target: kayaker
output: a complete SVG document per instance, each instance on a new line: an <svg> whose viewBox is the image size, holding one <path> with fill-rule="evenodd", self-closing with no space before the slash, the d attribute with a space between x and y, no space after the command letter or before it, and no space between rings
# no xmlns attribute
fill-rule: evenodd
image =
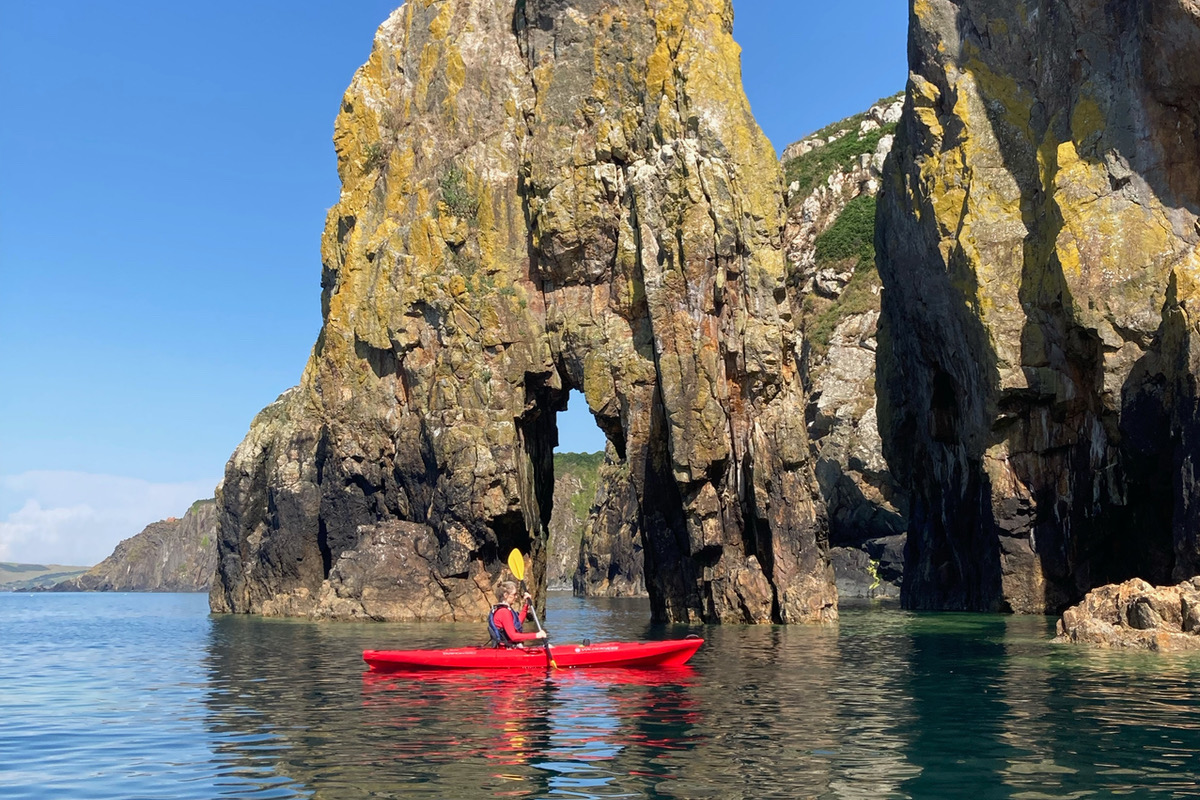
<svg viewBox="0 0 1200 800"><path fill-rule="evenodd" d="M493 647L507 647L518 646L523 642L547 638L545 632L540 630L533 633L522 633L521 628L529 611L532 598L528 591L524 596L524 602L519 613L514 609L518 599L518 588L515 582L507 579L496 585L495 594L500 602L493 606L488 621L489 631Z"/></svg>

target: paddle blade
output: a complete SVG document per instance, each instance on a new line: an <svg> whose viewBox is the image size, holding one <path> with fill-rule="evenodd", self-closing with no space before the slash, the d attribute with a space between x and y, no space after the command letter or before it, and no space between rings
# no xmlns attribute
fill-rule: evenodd
<svg viewBox="0 0 1200 800"><path fill-rule="evenodd" d="M507 562L510 570L518 581L523 581L525 572L525 567L524 558L522 554L518 549L514 548L509 555Z"/></svg>

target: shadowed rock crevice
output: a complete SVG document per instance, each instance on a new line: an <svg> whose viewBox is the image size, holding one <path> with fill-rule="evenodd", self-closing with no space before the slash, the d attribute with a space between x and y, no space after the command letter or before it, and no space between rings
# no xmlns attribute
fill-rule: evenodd
<svg viewBox="0 0 1200 800"><path fill-rule="evenodd" d="M1195 546L1196 531L1178 523L1198 497L1185 433L1195 427L1195 320L1185 309L1196 291L1200 154L1195 147L1196 105L1175 103L1200 88L1196 55L1200 32L1194 4L1170 0L1141 4L935 1L914 7L908 104L880 210L885 326L891 330L891 349L880 357L881 384L891 407L885 439L915 492L909 556L914 578L905 584L905 602L914 607L959 607L948 599L969 591L960 572L939 569L949 551L989 553L999 594L968 605L1036 613L1059 611L1095 585L1137 576L1159 583L1191 574L1180 554ZM944 403L929 406L933 443L923 441L917 385L926 370L947 372L978 413L961 413L957 431L946 424ZM975 493L977 513L957 517L943 533L929 507L965 491ZM945 320L947 308L966 308L981 336L963 340ZM941 470L936 446L962 449L967 472ZM977 382L946 366L961 354L984 367ZM939 290L928 276L939 269L951 279Z"/></svg>
<svg viewBox="0 0 1200 800"><path fill-rule="evenodd" d="M809 458L781 252L782 196L778 167L744 100L728 0L446 0L404 5L379 30L372 53L347 92L334 134L344 191L328 218L323 244L325 324L299 387L258 418L227 469L216 609L318 616L412 619L483 619L509 548L530 555L527 582L541 596L554 480L555 415L577 387L611 443L615 464L608 521L619 512L640 540L654 619L775 622L823 621L837 617L824 518ZM263 569L282 543L297 553L288 568ZM262 512L255 486L278 496L279 518Z"/></svg>

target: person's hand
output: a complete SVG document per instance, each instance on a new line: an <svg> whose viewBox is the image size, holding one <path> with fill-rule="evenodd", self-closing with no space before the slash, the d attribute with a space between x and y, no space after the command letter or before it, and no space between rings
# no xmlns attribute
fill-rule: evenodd
<svg viewBox="0 0 1200 800"><path fill-rule="evenodd" d="M531 594L527 591L524 595L524 602L527 606L531 604L532 598Z"/></svg>
<svg viewBox="0 0 1200 800"><path fill-rule="evenodd" d="M537 639L546 639L547 635L544 630L540 630L535 633Z"/></svg>

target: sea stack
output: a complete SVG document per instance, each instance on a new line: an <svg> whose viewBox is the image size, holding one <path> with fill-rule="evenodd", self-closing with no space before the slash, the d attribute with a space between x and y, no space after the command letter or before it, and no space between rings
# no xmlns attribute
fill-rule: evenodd
<svg viewBox="0 0 1200 800"><path fill-rule="evenodd" d="M542 596L558 412L572 389L581 390L623 469L644 548L646 586L655 620L785 623L836 619L836 594L827 552L827 526L810 459L782 251L783 191L779 167L743 96L730 0L413 0L390 15L343 100L334 135L343 190L323 235L322 329L300 383L259 415L228 464L222 491L218 571L210 602L215 611L379 619L479 620L488 612L491 585L513 547L531 555L531 587Z"/></svg>

